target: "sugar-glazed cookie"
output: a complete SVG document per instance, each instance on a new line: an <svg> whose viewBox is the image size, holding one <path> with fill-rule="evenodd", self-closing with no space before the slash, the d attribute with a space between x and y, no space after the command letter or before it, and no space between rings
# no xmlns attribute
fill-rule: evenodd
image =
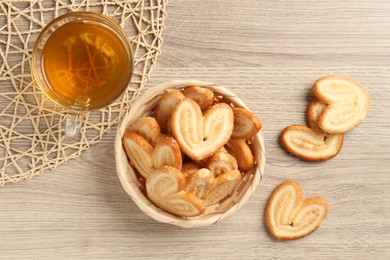
<svg viewBox="0 0 390 260"><path fill-rule="evenodd" d="M186 217L197 216L203 213L206 208L205 203L193 194L184 190L186 186L186 180L183 174L178 170L169 166L163 166L158 169L155 169L151 175L146 179L146 185L147 195L151 201L164 210L172 214Z"/></svg>
<svg viewBox="0 0 390 260"><path fill-rule="evenodd" d="M304 160L311 161L321 161L329 159L337 155L341 149L343 142L343 134L333 135L328 135L315 132L307 126L299 125L292 125L285 128L282 132L280 136L281 142L285 149L291 154L300 158Z"/></svg>
<svg viewBox="0 0 390 260"><path fill-rule="evenodd" d="M187 177L187 184L185 190L192 193L199 198L203 198L207 192L214 182L215 178L214 179L214 175L209 169L203 168L202 168Z"/></svg>
<svg viewBox="0 0 390 260"><path fill-rule="evenodd" d="M158 123L155 118L151 117L144 117L139 119L131 126L130 130L133 131L142 136L153 146L154 146L157 141L158 141L161 134L160 127Z"/></svg>
<svg viewBox="0 0 390 260"><path fill-rule="evenodd" d="M241 173L237 170L231 170L233 171L226 172L217 177L205 196L204 195L204 200L206 204L207 205L211 205L216 203L228 196L234 189L238 183L241 178Z"/></svg>
<svg viewBox="0 0 390 260"><path fill-rule="evenodd" d="M176 139L180 146L182 151L194 160L200 161L212 155L226 144L232 134L233 128L233 122L234 118L232 108L228 105L224 103L219 103L214 105L202 114L202 112L198 104L191 99L186 98L186 99L180 101L175 107L170 120L173 137Z"/></svg>
<svg viewBox="0 0 390 260"><path fill-rule="evenodd" d="M235 157L236 160L238 165L238 168L243 171L246 171L250 169L254 166L254 158L252 153L248 145L245 141L246 140L242 139L231 138L227 143L225 146L228 152Z"/></svg>
<svg viewBox="0 0 390 260"><path fill-rule="evenodd" d="M357 81L347 77L339 75L334 75L330 76L324 77L315 82L312 89L313 93L322 103L326 104L324 111L319 116L317 122L319 127L324 131L328 133L337 134L343 133L357 126L365 117L369 111L370 101L370 97L368 91Z"/></svg>
<svg viewBox="0 0 390 260"><path fill-rule="evenodd" d="M185 97L193 99L200 106L201 110L206 110L211 107L214 101L214 95L213 91L207 88L206 88L194 86L192 87L186 88L183 92L183 93Z"/></svg>
<svg viewBox="0 0 390 260"><path fill-rule="evenodd" d="M326 218L328 210L328 204L323 198L310 198L302 201L302 192L298 183L290 180L279 185L273 192L268 201L266 209L266 223L271 234L275 238L279 240L289 240L301 238L313 232L321 225L322 221Z"/></svg>
<svg viewBox="0 0 390 260"><path fill-rule="evenodd" d="M179 91L172 91L164 94L161 99L157 107L156 116L161 129L161 132L165 133L169 133L170 131L170 125L168 128L168 121L169 121L173 110L180 100L184 99L186 97Z"/></svg>
<svg viewBox="0 0 390 260"><path fill-rule="evenodd" d="M249 139L250 138L257 134L260 130L262 126L262 125L260 121L255 115L255 114L243 108L233 108L234 118L234 129L232 135L233 138Z"/></svg>

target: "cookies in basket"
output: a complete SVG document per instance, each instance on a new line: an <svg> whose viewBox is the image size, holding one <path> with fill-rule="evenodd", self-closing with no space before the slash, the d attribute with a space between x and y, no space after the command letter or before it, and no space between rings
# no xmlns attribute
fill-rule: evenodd
<svg viewBox="0 0 390 260"><path fill-rule="evenodd" d="M142 117L135 121L126 131L122 139L122 143L130 164L138 171L141 183L144 183L147 197L157 206L168 213L185 218L198 216L204 213L207 207L220 203L232 194L245 173L256 166L251 150L247 144L247 140L252 140L261 129L261 122L254 114L245 108L235 107L218 99L212 90L204 87L195 85L181 90L173 90L163 94L157 105L146 117ZM234 134L238 138L233 138Z"/></svg>
<svg viewBox="0 0 390 260"><path fill-rule="evenodd" d="M252 137L261 129L262 125L259 119L251 112L243 108L235 108L233 109L234 115L234 129L232 135L233 139L234 138L248 139Z"/></svg>
<svg viewBox="0 0 390 260"><path fill-rule="evenodd" d="M218 176L226 172L239 169L238 168L238 164L236 158L232 155L228 153L225 149L221 149L208 159L207 164L206 164L208 169L212 172L214 176Z"/></svg>
<svg viewBox="0 0 390 260"><path fill-rule="evenodd" d="M202 114L200 106L192 99L186 98L178 103L173 110L170 122L173 136L179 144L183 152L189 156L192 160L202 160L212 155L227 143L230 138L233 131L234 119L232 108L228 104L220 103L214 105Z"/></svg>
<svg viewBox="0 0 390 260"><path fill-rule="evenodd" d="M185 189L187 191L193 193L196 197L200 198L204 198L214 183L215 179L214 175L210 170L205 168L201 168L187 177L187 183Z"/></svg>
<svg viewBox="0 0 390 260"><path fill-rule="evenodd" d="M137 133L142 136L152 145L156 143L159 138L161 134L161 132L159 124L155 118L151 117L145 117L136 121L132 126L130 130L131 130Z"/></svg>
<svg viewBox="0 0 390 260"><path fill-rule="evenodd" d="M163 166L158 169L154 170L151 175L147 178L146 183L147 194L150 200L158 206L171 214L189 217L199 215L204 212L206 206L204 202L196 197L194 194L184 191L186 184L186 180L183 174L178 170L169 166Z"/></svg>
<svg viewBox="0 0 390 260"><path fill-rule="evenodd" d="M171 132L167 129L171 128L168 125L173 109L177 104L180 100L184 99L186 97L179 91L171 91L173 92L168 92L164 94L161 98L161 100L158 105L157 108L156 114L157 120L161 128L163 133L167 133Z"/></svg>
<svg viewBox="0 0 390 260"><path fill-rule="evenodd" d="M356 127L365 117L369 111L370 101L370 97L367 90L357 81L347 77L338 75L334 75L324 77L316 81L312 87L312 91L315 97L309 105L307 112L307 119L309 127L301 125L292 125L285 128L280 135L281 142L284 148L292 155L308 161L323 161L332 158L338 154L341 150L344 138L344 133Z"/></svg>
<svg viewBox="0 0 390 260"><path fill-rule="evenodd" d="M211 107L214 101L214 92L209 89L201 87L194 86L192 87L186 88L183 92L184 96L193 100L198 104L202 111L206 110Z"/></svg>
<svg viewBox="0 0 390 260"><path fill-rule="evenodd" d="M126 153L131 163L138 171L144 178L148 178L151 174L153 170L165 165L171 166L181 170L182 162L182 157L179 146L175 140L171 137L166 137L159 139L154 147L142 136L131 130L123 135L123 145Z"/></svg>
<svg viewBox="0 0 390 260"><path fill-rule="evenodd" d="M226 150L236 158L238 169L243 170L241 171L246 171L250 169L254 166L254 158L251 150L249 146L245 141L246 140L242 139L231 138L225 146Z"/></svg>

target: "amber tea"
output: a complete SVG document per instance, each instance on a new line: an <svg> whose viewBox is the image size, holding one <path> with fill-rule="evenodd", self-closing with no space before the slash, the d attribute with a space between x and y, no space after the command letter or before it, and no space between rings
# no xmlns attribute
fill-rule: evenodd
<svg viewBox="0 0 390 260"><path fill-rule="evenodd" d="M38 36L32 54L32 70L35 82L50 99L68 109L64 122L64 138L69 140L76 138L83 124L84 112L88 110L93 110L107 106L120 96L126 89L132 75L133 67L132 53L129 41L119 25L109 18L103 15L91 12L72 12L58 17L48 24Z"/></svg>
<svg viewBox="0 0 390 260"><path fill-rule="evenodd" d="M129 54L129 47L116 31L105 24L95 21L75 20L64 24L55 29L47 39L43 46L40 58L40 70L42 74L45 86L40 86L49 97L56 102L67 107L75 107L85 110L97 109L105 106L114 101L124 90L127 86L132 72L132 65L131 54Z"/></svg>

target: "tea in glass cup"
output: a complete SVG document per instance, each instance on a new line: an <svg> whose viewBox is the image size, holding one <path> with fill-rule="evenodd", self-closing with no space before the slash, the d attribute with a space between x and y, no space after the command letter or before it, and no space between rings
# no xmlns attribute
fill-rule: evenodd
<svg viewBox="0 0 390 260"><path fill-rule="evenodd" d="M133 61L130 43L121 28L109 18L99 14L88 12L75 12L58 17L46 26L38 37L32 54L32 69L35 80L42 91L53 101L65 107L69 108L70 112L66 120L65 135L71 138L77 133L82 122L81 115L83 111L99 109L108 105L117 99L126 89L130 81L133 69Z"/></svg>

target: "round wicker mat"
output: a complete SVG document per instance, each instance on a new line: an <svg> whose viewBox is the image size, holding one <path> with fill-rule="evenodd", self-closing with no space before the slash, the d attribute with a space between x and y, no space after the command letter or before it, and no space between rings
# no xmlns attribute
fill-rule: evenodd
<svg viewBox="0 0 390 260"><path fill-rule="evenodd" d="M0 2L0 187L8 183L31 178L42 173L45 169L53 169L71 159L79 156L82 152L101 140L104 133L118 123L149 78L152 69L161 51L167 0L129 0L125 1L91 0L78 1L60 0L46 0L24 1L6 0ZM31 51L38 34L46 24L57 16L73 11L86 10L101 13L110 17L119 23L129 37L133 50L135 64L133 77L126 93L118 100L108 107L88 114L79 139L75 141L65 141L63 133L64 109L54 104L43 95L33 81L30 68ZM77 5L73 2L82 2Z"/></svg>

